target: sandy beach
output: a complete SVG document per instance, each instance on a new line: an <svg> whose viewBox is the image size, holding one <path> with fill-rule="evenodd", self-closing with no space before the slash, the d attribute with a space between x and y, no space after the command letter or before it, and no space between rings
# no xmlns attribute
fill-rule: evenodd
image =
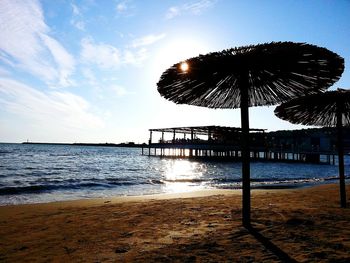
<svg viewBox="0 0 350 263"><path fill-rule="evenodd" d="M340 209L339 203L338 185L322 185L309 188L282 190L252 190L252 220L253 228L249 231L241 226L241 199L240 190L206 191L179 195L164 195L140 197L118 197L110 199L87 200L28 205L6 206L0 207L0 262L7 262L289 262L350 262L350 209ZM350 189L347 185L348 194Z"/></svg>

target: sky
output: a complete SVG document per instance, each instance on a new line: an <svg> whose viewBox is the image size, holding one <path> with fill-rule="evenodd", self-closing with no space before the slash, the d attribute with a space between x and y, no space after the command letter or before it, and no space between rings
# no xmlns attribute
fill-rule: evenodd
<svg viewBox="0 0 350 263"><path fill-rule="evenodd" d="M175 104L162 98L157 90L157 83L163 71L179 61L199 55L234 47L279 41L305 42L329 49L345 58L345 69L341 79L329 89L350 88L350 72L347 67L350 57L350 0L285 0L281 1L197 0L182 1L156 0L0 0L0 142L66 142L117 143L133 141L137 143L147 142L149 137L148 129L187 126L216 125L240 127L240 109L208 109L199 107ZM307 128L278 119L273 112L274 106L250 108L250 127L274 130Z"/></svg>

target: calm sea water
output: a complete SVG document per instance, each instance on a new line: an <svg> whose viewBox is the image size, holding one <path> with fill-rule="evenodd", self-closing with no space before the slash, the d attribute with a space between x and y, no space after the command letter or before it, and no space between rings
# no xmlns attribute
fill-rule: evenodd
<svg viewBox="0 0 350 263"><path fill-rule="evenodd" d="M212 188L241 188L241 164L237 162L194 161L143 156L139 148L128 148L77 146L45 145L0 144L0 205L27 203L47 202L65 200L106 197L120 195L142 195L160 193L170 193ZM320 183L334 180L338 173L338 168L334 165L325 165L253 162L251 166L252 187L289 187L302 186L306 184ZM349 161L346 160L345 172L349 171Z"/></svg>

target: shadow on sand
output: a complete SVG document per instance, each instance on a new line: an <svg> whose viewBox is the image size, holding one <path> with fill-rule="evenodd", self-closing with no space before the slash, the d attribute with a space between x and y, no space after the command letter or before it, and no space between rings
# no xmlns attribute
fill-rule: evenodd
<svg viewBox="0 0 350 263"><path fill-rule="evenodd" d="M262 235L259 231L252 226L247 226L245 227L251 235L255 237L257 241L258 241L268 250L278 257L281 261L282 262L290 263L294 263L298 262L289 256L289 255L274 244L267 238Z"/></svg>

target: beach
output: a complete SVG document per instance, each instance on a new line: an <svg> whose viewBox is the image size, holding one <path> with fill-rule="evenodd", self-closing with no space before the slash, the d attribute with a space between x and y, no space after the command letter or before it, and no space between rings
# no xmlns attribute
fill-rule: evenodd
<svg viewBox="0 0 350 263"><path fill-rule="evenodd" d="M95 199L37 204L6 206L0 207L0 262L7 262L289 262L350 262L350 209L340 209L338 185L320 185L315 187L280 190L252 190L252 229L248 230L241 226L241 192L237 190L222 190L204 191L180 194L142 196L138 197L119 197L104 199Z"/></svg>

